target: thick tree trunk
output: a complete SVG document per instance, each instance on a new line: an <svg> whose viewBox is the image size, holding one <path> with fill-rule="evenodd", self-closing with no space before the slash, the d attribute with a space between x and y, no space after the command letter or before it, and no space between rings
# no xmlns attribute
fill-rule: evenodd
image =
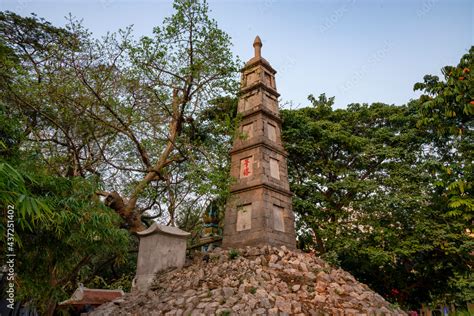
<svg viewBox="0 0 474 316"><path fill-rule="evenodd" d="M105 194L106 198L105 204L116 211L125 221L126 228L131 232L137 232L146 229L145 225L141 221L141 214L137 214L136 207L139 195L143 192L150 183L158 179L163 180L162 173L163 169L175 160L170 160L170 156L175 148L175 143L181 131L181 126L183 119L184 107L189 99L188 94L182 98L179 97L177 89L173 93L172 114L172 118L169 124L169 135L167 144L154 166L150 169L142 180L137 184L132 193L129 200L125 201L117 192L113 192Z"/></svg>
<svg viewBox="0 0 474 316"><path fill-rule="evenodd" d="M326 251L324 243L320 236L318 231L317 229L313 229L313 231L316 241L317 250L319 254L320 255L324 254Z"/></svg>
<svg viewBox="0 0 474 316"><path fill-rule="evenodd" d="M117 192L114 191L109 193L106 197L105 201L105 205L113 209L116 213L120 215L124 221L124 228L128 229L129 231L134 233L146 229L145 225L141 222L140 218L140 214L136 214L136 213L132 211L128 211L123 199Z"/></svg>

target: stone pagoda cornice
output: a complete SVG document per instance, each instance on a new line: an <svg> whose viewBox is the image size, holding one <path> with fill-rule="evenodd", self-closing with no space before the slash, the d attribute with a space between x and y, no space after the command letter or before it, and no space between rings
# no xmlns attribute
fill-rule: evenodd
<svg viewBox="0 0 474 316"><path fill-rule="evenodd" d="M248 93L252 91L253 90L262 89L272 94L276 97L278 98L280 95L275 89L267 85L260 81L248 86L247 86L241 89L240 91L240 95L243 95Z"/></svg>
<svg viewBox="0 0 474 316"><path fill-rule="evenodd" d="M265 68L274 75L278 72L270 65L270 64L267 60L261 57L257 58L258 57L254 57L247 62L241 70L241 72L244 72L250 69L258 66L262 66Z"/></svg>
<svg viewBox="0 0 474 316"><path fill-rule="evenodd" d="M289 156L288 155L283 146L277 144L268 140L267 138L263 137L256 137L254 138L249 140L236 147L232 148L229 152L231 155L243 152L253 148L262 147L264 147L280 154L285 157Z"/></svg>
<svg viewBox="0 0 474 316"><path fill-rule="evenodd" d="M267 181L260 181L260 182L250 185L242 183L232 185L230 189L231 194L232 193L238 193L247 191L251 191L256 189L265 188L269 190L277 192L286 196L290 197L294 196L292 192L279 186Z"/></svg>
<svg viewBox="0 0 474 316"><path fill-rule="evenodd" d="M250 117L255 116L261 113L270 118L276 122L281 125L282 121L282 119L274 112L270 110L266 107L262 105L258 106L246 111L240 112L238 113L240 114L242 119L245 119Z"/></svg>

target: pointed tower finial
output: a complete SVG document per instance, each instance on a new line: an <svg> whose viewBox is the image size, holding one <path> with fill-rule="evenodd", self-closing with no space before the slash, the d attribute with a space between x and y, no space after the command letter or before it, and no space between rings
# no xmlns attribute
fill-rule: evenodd
<svg viewBox="0 0 474 316"><path fill-rule="evenodd" d="M254 41L253 45L255 53L255 57L260 58L261 58L261 52L262 42L259 36L257 35Z"/></svg>

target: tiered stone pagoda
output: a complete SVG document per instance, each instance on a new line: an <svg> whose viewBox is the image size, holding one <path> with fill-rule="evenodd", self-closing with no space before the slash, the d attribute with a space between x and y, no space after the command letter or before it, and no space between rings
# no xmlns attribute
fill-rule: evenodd
<svg viewBox="0 0 474 316"><path fill-rule="evenodd" d="M258 35L253 44L255 56L248 61L242 70L240 97L238 105L238 111L241 115L242 119L239 129L241 136L235 139L231 152L231 176L236 179L236 183L231 187L231 198L227 201L224 224L223 248L237 248L247 246L266 245L279 246L284 245L291 249L296 247L294 220L288 178L286 158L287 154L282 145L281 138L281 120L279 116L278 100L279 94L276 89L275 80L276 72L266 60L260 56L262 43Z"/></svg>

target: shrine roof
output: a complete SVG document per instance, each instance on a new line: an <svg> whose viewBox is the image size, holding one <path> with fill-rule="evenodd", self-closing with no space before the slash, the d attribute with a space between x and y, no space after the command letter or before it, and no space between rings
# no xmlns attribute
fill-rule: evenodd
<svg viewBox="0 0 474 316"><path fill-rule="evenodd" d="M140 236L145 236L153 234L165 234L174 236L179 237L187 237L191 234L187 232L180 229L176 227L171 226L167 226L156 223L154 223L154 224L145 230L137 233Z"/></svg>
<svg viewBox="0 0 474 316"><path fill-rule="evenodd" d="M123 296L124 292L121 290L97 289L91 289L84 287L81 283L80 285L73 294L70 299L64 301L58 304L61 306L76 305L101 305Z"/></svg>

